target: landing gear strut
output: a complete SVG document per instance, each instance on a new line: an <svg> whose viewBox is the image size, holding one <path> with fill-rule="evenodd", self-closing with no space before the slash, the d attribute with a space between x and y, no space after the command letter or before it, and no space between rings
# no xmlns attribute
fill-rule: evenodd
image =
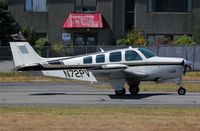
<svg viewBox="0 0 200 131"><path fill-rule="evenodd" d="M182 79L182 77L180 77L180 82L177 84L181 86L180 87L177 92L179 95L185 95L186 94L186 90L183 86Z"/></svg>
<svg viewBox="0 0 200 131"><path fill-rule="evenodd" d="M126 93L126 89L124 88L121 90L116 90L115 93L117 96L124 96Z"/></svg>
<svg viewBox="0 0 200 131"><path fill-rule="evenodd" d="M136 85L130 85L129 88L129 92L132 94L130 95L134 95L133 96L138 94L139 92L139 84L134 84Z"/></svg>

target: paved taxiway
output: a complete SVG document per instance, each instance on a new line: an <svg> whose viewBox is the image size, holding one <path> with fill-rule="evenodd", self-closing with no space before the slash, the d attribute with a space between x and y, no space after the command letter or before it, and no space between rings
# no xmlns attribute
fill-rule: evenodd
<svg viewBox="0 0 200 131"><path fill-rule="evenodd" d="M0 83L0 105L166 105L189 106L196 106L200 107L200 93L188 93L184 96L179 96L176 92L170 93L157 93L153 92L153 93L142 92L137 96L132 96L128 94L123 97L116 97L113 90L104 90L91 88L89 84L81 84L73 83L69 84L69 83L62 84L58 83L54 84L50 83L11 83Z"/></svg>

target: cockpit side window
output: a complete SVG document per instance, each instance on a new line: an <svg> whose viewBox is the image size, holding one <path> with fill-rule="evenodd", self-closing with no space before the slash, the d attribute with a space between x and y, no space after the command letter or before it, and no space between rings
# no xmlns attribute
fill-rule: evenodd
<svg viewBox="0 0 200 131"><path fill-rule="evenodd" d="M137 61L142 60L142 59L138 53L132 50L127 50L125 53L125 60L128 61Z"/></svg>
<svg viewBox="0 0 200 131"><path fill-rule="evenodd" d="M109 58L110 62L120 62L122 58L121 57L121 52L114 52L110 53L110 54Z"/></svg>
<svg viewBox="0 0 200 131"><path fill-rule="evenodd" d="M86 64L92 64L92 56L87 57L83 58L83 63Z"/></svg>
<svg viewBox="0 0 200 131"><path fill-rule="evenodd" d="M151 51L144 48L139 48L138 50L147 58L155 57L157 55L155 53Z"/></svg>
<svg viewBox="0 0 200 131"><path fill-rule="evenodd" d="M96 58L96 63L104 63L105 61L105 55L103 54L99 55L97 55Z"/></svg>

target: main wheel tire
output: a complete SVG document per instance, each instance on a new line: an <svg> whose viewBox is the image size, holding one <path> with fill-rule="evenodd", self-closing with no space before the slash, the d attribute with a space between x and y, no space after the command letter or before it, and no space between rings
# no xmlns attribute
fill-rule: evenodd
<svg viewBox="0 0 200 131"><path fill-rule="evenodd" d="M129 91L131 94L132 95L137 95L138 94L140 89L139 90L139 85L130 85L129 90Z"/></svg>
<svg viewBox="0 0 200 131"><path fill-rule="evenodd" d="M181 95L185 95L186 93L186 89L182 87L178 89L178 94Z"/></svg>
<svg viewBox="0 0 200 131"><path fill-rule="evenodd" d="M126 93L126 89L124 88L121 90L116 90L115 93L117 96L124 96Z"/></svg>

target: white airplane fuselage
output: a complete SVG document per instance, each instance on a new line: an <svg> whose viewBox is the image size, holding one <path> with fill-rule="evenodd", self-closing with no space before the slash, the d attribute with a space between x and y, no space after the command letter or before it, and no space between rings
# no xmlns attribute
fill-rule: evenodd
<svg viewBox="0 0 200 131"><path fill-rule="evenodd" d="M138 88L139 83L142 81L153 81L157 83L175 81L180 84L181 82L181 77L186 71L186 67L192 64L188 61L181 58L158 57L152 52L143 48L130 48L114 50L104 52L104 51L91 54L87 54L78 56L71 57L49 58L43 58L38 55L27 42L12 42L10 43L15 65L15 70L22 71L34 72L34 73L46 76L58 77L66 79L71 79L89 81L91 82L104 81L110 82L117 94L121 94L120 90L121 91L125 91L123 86L126 82L130 85L130 89ZM134 94L132 89L130 90L131 94Z"/></svg>
<svg viewBox="0 0 200 131"><path fill-rule="evenodd" d="M119 62L110 62L109 59L109 53L111 52L93 54L91 55L86 55L88 56L86 57L91 56L93 62L90 64L84 64L83 61L84 56L61 60L62 65L59 66L62 67L72 67L72 69L61 70L61 72L65 72L65 74L62 78L74 79L78 79L83 80L82 78L87 78L84 80L93 81L91 82L102 81L109 82L110 79L125 79L125 75L123 72L124 69L127 70L131 71L131 70L139 72L144 72L148 74L148 76L144 78L138 80L137 78L131 80L136 82L141 81L160 81L169 79L173 79L182 76L182 75L184 71L184 67L181 63L185 60L181 58L172 58L160 57L156 56L152 58L147 59L141 53L140 56L144 59L140 61L131 61L127 62L124 58L125 58L124 53L127 50L121 50L122 54L122 60ZM100 64L95 62L96 55L100 55L98 54L105 54L105 62ZM94 68L99 66L103 66L106 68L98 69ZM45 71L52 75L48 75L50 76L54 76L56 71L52 71L55 73L51 74L49 71ZM58 65L53 65L52 68L57 67L58 69ZM50 67L48 64L46 67ZM90 74L89 76L86 74ZM95 74L95 78L93 74ZM135 50L137 49L132 49Z"/></svg>

